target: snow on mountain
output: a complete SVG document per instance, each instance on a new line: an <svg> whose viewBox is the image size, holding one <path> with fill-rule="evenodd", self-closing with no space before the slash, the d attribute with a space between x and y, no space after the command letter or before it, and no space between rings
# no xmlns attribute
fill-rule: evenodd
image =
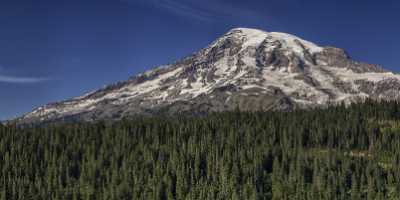
<svg viewBox="0 0 400 200"><path fill-rule="evenodd" d="M239 108L243 110L266 110L275 109L286 110L328 105L343 102L348 103L363 100L367 98L379 100L400 100L400 76L387 71L378 66L353 61L343 50L331 47L322 47L287 33L269 32L245 28L237 28L230 31L218 39L209 46L173 64L159 67L133 77L126 81L115 84L70 100L50 104L40 107L18 119L19 123L31 123L62 120L77 120L118 119L125 116L140 115L151 115L161 113L173 114L178 113L203 113L228 110Z"/></svg>

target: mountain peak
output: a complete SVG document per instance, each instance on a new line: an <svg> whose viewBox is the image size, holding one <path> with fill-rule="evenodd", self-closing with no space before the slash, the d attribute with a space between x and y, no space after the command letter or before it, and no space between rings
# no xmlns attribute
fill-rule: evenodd
<svg viewBox="0 0 400 200"><path fill-rule="evenodd" d="M272 41L277 41L290 48L291 47L295 51L297 51L301 53L304 48L306 48L310 51L315 52L322 52L323 48L313 43L296 36L287 33L277 32L269 32L257 29L251 28L233 28L221 38L224 39L232 37L236 37L245 40L245 45L251 46L252 45L262 45L260 44L267 40Z"/></svg>
<svg viewBox="0 0 400 200"><path fill-rule="evenodd" d="M264 30L253 28L239 27L235 27L237 28L233 28L227 32L230 33L239 32L248 33L265 33L266 31Z"/></svg>
<svg viewBox="0 0 400 200"><path fill-rule="evenodd" d="M375 65L366 64L351 60L343 50L330 47L321 47L313 43L290 34L275 32L268 32L256 29L244 28L234 28L207 47L190 56L170 65L162 66L138 75L125 82L121 82L73 99L40 107L18 119L19 123L31 123L64 120L77 120L118 119L122 117L135 115L174 114L178 113L199 114L237 109L238 107L242 110L291 110L297 108L305 108L335 104L343 102L347 103L361 101L367 98L379 100L400 100L400 76L390 73Z"/></svg>

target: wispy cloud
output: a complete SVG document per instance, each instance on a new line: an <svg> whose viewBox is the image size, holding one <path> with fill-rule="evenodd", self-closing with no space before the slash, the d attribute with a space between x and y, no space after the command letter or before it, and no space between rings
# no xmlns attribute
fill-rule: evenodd
<svg viewBox="0 0 400 200"><path fill-rule="evenodd" d="M183 17L187 17L195 19L200 21L211 22L216 20L216 18L215 13L211 12L210 11L210 10L205 9L196 5L192 1L172 0L146 0L145 3L151 4L151 5L167 11L173 14ZM122 0L128 2L134 2L131 0Z"/></svg>
<svg viewBox="0 0 400 200"><path fill-rule="evenodd" d="M13 76L5 75L4 70L5 72L5 67L0 64L0 83L11 83L22 84L37 83L50 80L51 79L46 78L36 77L27 77Z"/></svg>
<svg viewBox="0 0 400 200"><path fill-rule="evenodd" d="M24 84L33 83L37 83L49 80L48 78L44 78L28 77L18 77L12 76L0 75L0 82L7 83L13 83Z"/></svg>
<svg viewBox="0 0 400 200"><path fill-rule="evenodd" d="M266 20L270 21L272 19L264 13L260 13L252 9L250 9L238 4L228 3L224 1L220 0L201 1L193 0L119 0L121 1L131 3L142 3L150 5L159 9L165 10L172 14L182 17L188 18L204 22L217 22L219 21L236 23L245 22L251 22L257 20L261 21Z"/></svg>
<svg viewBox="0 0 400 200"><path fill-rule="evenodd" d="M160 9L170 12L172 14L182 17L186 17L194 19L205 22L211 22L219 20L217 19L224 13L217 13L211 9L202 2L195 1L191 0L137 0L139 1L131 0L120 0L126 2L135 3L139 2L142 3L149 4Z"/></svg>
<svg viewBox="0 0 400 200"><path fill-rule="evenodd" d="M159 7L167 10L177 15L194 18L198 20L205 21L214 21L216 17L214 14L204 9L199 8L189 4L176 1L172 0L154 0Z"/></svg>

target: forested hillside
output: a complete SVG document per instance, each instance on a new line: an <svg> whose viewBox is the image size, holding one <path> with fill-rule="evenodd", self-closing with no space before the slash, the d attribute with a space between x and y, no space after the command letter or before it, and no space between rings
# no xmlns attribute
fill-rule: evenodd
<svg viewBox="0 0 400 200"><path fill-rule="evenodd" d="M74 124L54 124L23 129L11 126L0 127L0 200L25 199L69 199L73 200L128 199L162 200L167 199L349 199L400 199L400 104L393 102L367 102L348 107L342 106L304 111L284 112L261 112L257 113L231 112L212 114L206 117L169 117L137 118L115 122L106 122Z"/></svg>

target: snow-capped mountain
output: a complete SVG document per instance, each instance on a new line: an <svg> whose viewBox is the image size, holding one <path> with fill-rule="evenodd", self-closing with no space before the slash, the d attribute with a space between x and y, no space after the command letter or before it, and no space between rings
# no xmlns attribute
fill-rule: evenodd
<svg viewBox="0 0 400 200"><path fill-rule="evenodd" d="M287 33L269 32L254 29L236 28L227 33L207 47L173 64L159 67L133 77L127 80L70 100L50 104L40 107L18 119L22 123L31 123L72 119L85 120L108 119L117 119L125 116L140 115L150 115L160 113L174 114L179 113L191 113L195 114L236 109L247 110L269 110L273 109L284 110L321 106L343 102L348 103L362 100L368 98L375 99L396 100L400 99L400 76L387 71L378 66L353 61L343 50L331 47L322 47Z"/></svg>

